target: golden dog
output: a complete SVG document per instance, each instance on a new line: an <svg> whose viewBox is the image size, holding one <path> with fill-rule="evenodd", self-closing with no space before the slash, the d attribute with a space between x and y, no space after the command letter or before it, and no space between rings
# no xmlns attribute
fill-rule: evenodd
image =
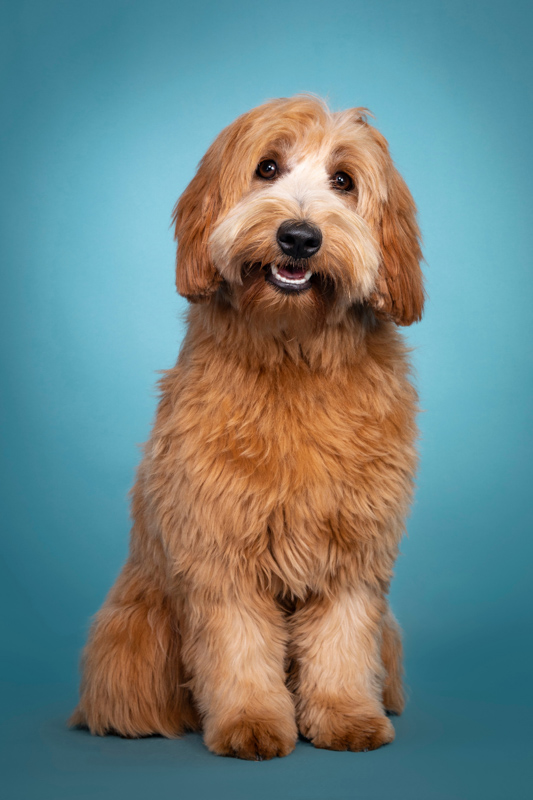
<svg viewBox="0 0 533 800"><path fill-rule="evenodd" d="M70 722L98 734L177 736L187 730L203 730L206 746L215 753L256 760L286 755L294 748L299 731L317 747L360 752L391 742L395 732L386 713L403 711L401 634L386 598L412 492L416 460L416 393L410 382L406 349L396 327L420 320L424 298L414 200L391 160L385 138L366 122L364 108L334 113L312 96L273 100L241 116L216 138L175 208L178 291L191 301L187 333L176 366L163 377L156 421L133 489L131 546L128 561L93 624L85 655L80 704Z"/></svg>

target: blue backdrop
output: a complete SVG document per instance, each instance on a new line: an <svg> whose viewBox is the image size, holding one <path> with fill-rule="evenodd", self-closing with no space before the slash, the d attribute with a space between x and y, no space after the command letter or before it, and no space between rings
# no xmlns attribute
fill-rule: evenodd
<svg viewBox="0 0 533 800"><path fill-rule="evenodd" d="M531 463L532 236L531 151L532 109L531 4L527 2L275 0L268 3L99 0L10 0L3 4L0 53L2 82L1 270L3 283L0 344L2 351L2 601L3 735L10 799L149 797L321 800L356 798L421 799L531 797L530 751L531 571L532 542ZM421 399L421 461L418 492L392 594L393 606L404 628L411 699L392 746L370 754L323 753L302 742L288 759L254 765L208 755L197 735L180 741L99 739L65 729L64 721L77 700L77 660L89 624L126 556L129 529L127 493L154 413L156 371L173 365L183 334L185 302L174 291L171 209L209 143L235 116L266 99L308 90L328 98L334 109L364 104L373 112L419 205L429 298L424 322L405 333L413 347Z"/></svg>

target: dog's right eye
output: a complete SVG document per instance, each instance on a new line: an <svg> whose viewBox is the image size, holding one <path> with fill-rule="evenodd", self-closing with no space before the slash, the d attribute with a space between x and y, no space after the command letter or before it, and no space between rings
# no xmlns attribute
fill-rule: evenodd
<svg viewBox="0 0 533 800"><path fill-rule="evenodd" d="M260 162L256 170L256 175L261 178L268 180L270 180L277 176L279 170L276 161L271 159L267 159Z"/></svg>

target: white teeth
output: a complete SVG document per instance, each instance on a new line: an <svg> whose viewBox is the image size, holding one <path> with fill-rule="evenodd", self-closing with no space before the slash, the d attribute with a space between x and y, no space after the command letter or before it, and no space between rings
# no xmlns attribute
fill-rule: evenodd
<svg viewBox="0 0 533 800"><path fill-rule="evenodd" d="M279 268L274 264L270 265L273 276L276 276L277 280L284 283L292 285L301 285L307 283L310 279L312 275L312 270L307 270L303 278L290 278L283 276L279 274Z"/></svg>

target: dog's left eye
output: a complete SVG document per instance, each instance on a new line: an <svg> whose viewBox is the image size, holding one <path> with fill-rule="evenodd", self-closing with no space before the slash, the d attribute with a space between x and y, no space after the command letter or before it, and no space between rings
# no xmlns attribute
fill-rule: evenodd
<svg viewBox="0 0 533 800"><path fill-rule="evenodd" d="M333 187L344 191L349 191L354 188L354 183L351 177L345 172L339 171L333 175L332 180Z"/></svg>
<svg viewBox="0 0 533 800"><path fill-rule="evenodd" d="M271 159L267 159L260 162L256 170L256 175L264 179L269 180L273 179L278 174L279 170L277 163Z"/></svg>

